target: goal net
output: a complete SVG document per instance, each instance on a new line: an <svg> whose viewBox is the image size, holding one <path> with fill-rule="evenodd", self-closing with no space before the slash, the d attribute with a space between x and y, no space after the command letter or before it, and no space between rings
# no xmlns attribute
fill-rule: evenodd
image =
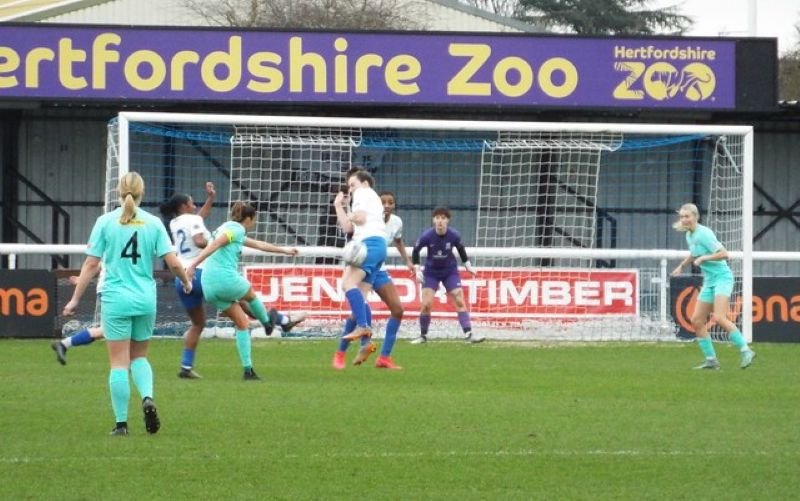
<svg viewBox="0 0 800 501"><path fill-rule="evenodd" d="M752 132L750 127L495 122L206 115L154 113L123 113L109 125L106 207L118 204L115 189L120 172L138 171L146 182L145 206L153 209L175 192L189 193L200 205L206 180L216 183L218 196L207 224L212 231L225 220L232 202L249 201L258 211L258 223L251 237L301 249L296 259L248 251L242 256L243 271L265 304L283 311L306 311L309 317L297 330L297 335L336 336L349 310L340 287L342 268L338 258L345 238L337 226L332 202L350 166L361 166L375 175L377 192L391 191L397 199L396 213L403 221L403 239L409 252L420 233L431 226L431 210L444 205L452 211L451 227L460 232L477 274L462 273L462 283L474 330L492 339L535 340L673 340L683 335L699 282L697 276L680 279L689 287L677 306L669 273L687 253L684 236L671 229L679 206L690 201L701 208L701 222L711 227L729 251L737 285L731 306L732 316L749 336L751 171L752 167ZM420 289L391 248L387 263L405 310L400 336L413 337L419 333ZM454 310L441 289L435 296L430 337L457 338L462 335ZM378 337L389 312L375 295L370 298ZM176 307L159 314L159 325L185 321L175 299ZM160 306L172 301L162 296Z"/></svg>

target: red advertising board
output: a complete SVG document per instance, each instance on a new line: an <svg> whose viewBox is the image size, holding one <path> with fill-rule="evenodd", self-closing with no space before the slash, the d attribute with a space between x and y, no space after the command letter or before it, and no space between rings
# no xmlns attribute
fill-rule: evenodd
<svg viewBox="0 0 800 501"><path fill-rule="evenodd" d="M638 315L639 276L637 270L600 270L513 268L477 268L475 277L462 270L461 275L465 298L474 321L503 319L511 323L520 322L525 319L615 317ZM342 267L338 266L257 266L244 268L246 276L263 302L282 310L290 311L302 309L310 312L312 317L341 317L348 311L341 288ZM404 267L388 267L408 318L418 317L420 303L420 287ZM433 317L450 317L456 315L444 294L438 292ZM374 316L380 318L388 316L388 311L376 294L372 294L369 299Z"/></svg>

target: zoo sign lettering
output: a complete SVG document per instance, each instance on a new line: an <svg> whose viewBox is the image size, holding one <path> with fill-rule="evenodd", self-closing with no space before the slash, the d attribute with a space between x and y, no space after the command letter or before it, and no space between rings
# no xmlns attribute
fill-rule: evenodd
<svg viewBox="0 0 800 501"><path fill-rule="evenodd" d="M640 62L617 62L614 69L626 76L613 91L614 99L627 100L643 100L647 97L660 101L671 99L680 93L687 99L691 101L701 101L712 97L716 81L714 75L708 66L702 63L691 63L678 69L670 63L658 62L650 65Z"/></svg>
<svg viewBox="0 0 800 501"><path fill-rule="evenodd" d="M640 39L449 33L348 33L233 31L224 30L36 25L32 26L0 26L0 98L96 99L158 101L387 103L392 104L548 106L569 107L703 108L732 109L736 107L736 41L681 38Z"/></svg>

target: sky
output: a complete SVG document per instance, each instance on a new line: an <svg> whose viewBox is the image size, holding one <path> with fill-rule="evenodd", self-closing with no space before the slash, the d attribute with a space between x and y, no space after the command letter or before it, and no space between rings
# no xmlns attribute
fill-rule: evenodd
<svg viewBox="0 0 800 501"><path fill-rule="evenodd" d="M800 23L800 0L653 0L650 6L655 7L677 6L680 13L694 19L694 26L685 34L689 36L733 36L737 37L748 36L750 5L755 3L756 37L778 37L778 50L782 55L799 42L794 26Z"/></svg>

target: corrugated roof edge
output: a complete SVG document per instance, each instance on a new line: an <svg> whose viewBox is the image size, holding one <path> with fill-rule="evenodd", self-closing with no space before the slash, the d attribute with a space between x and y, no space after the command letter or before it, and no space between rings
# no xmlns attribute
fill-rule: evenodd
<svg viewBox="0 0 800 501"><path fill-rule="evenodd" d="M476 7L463 4L455 0L425 0L448 8L462 12L525 32L535 33L547 31L538 26L526 23L522 21L493 13ZM106 3L112 2L117 0L82 0L76 2L54 6L54 7L6 19L3 21L28 22L36 22L48 19L56 16L99 5Z"/></svg>

